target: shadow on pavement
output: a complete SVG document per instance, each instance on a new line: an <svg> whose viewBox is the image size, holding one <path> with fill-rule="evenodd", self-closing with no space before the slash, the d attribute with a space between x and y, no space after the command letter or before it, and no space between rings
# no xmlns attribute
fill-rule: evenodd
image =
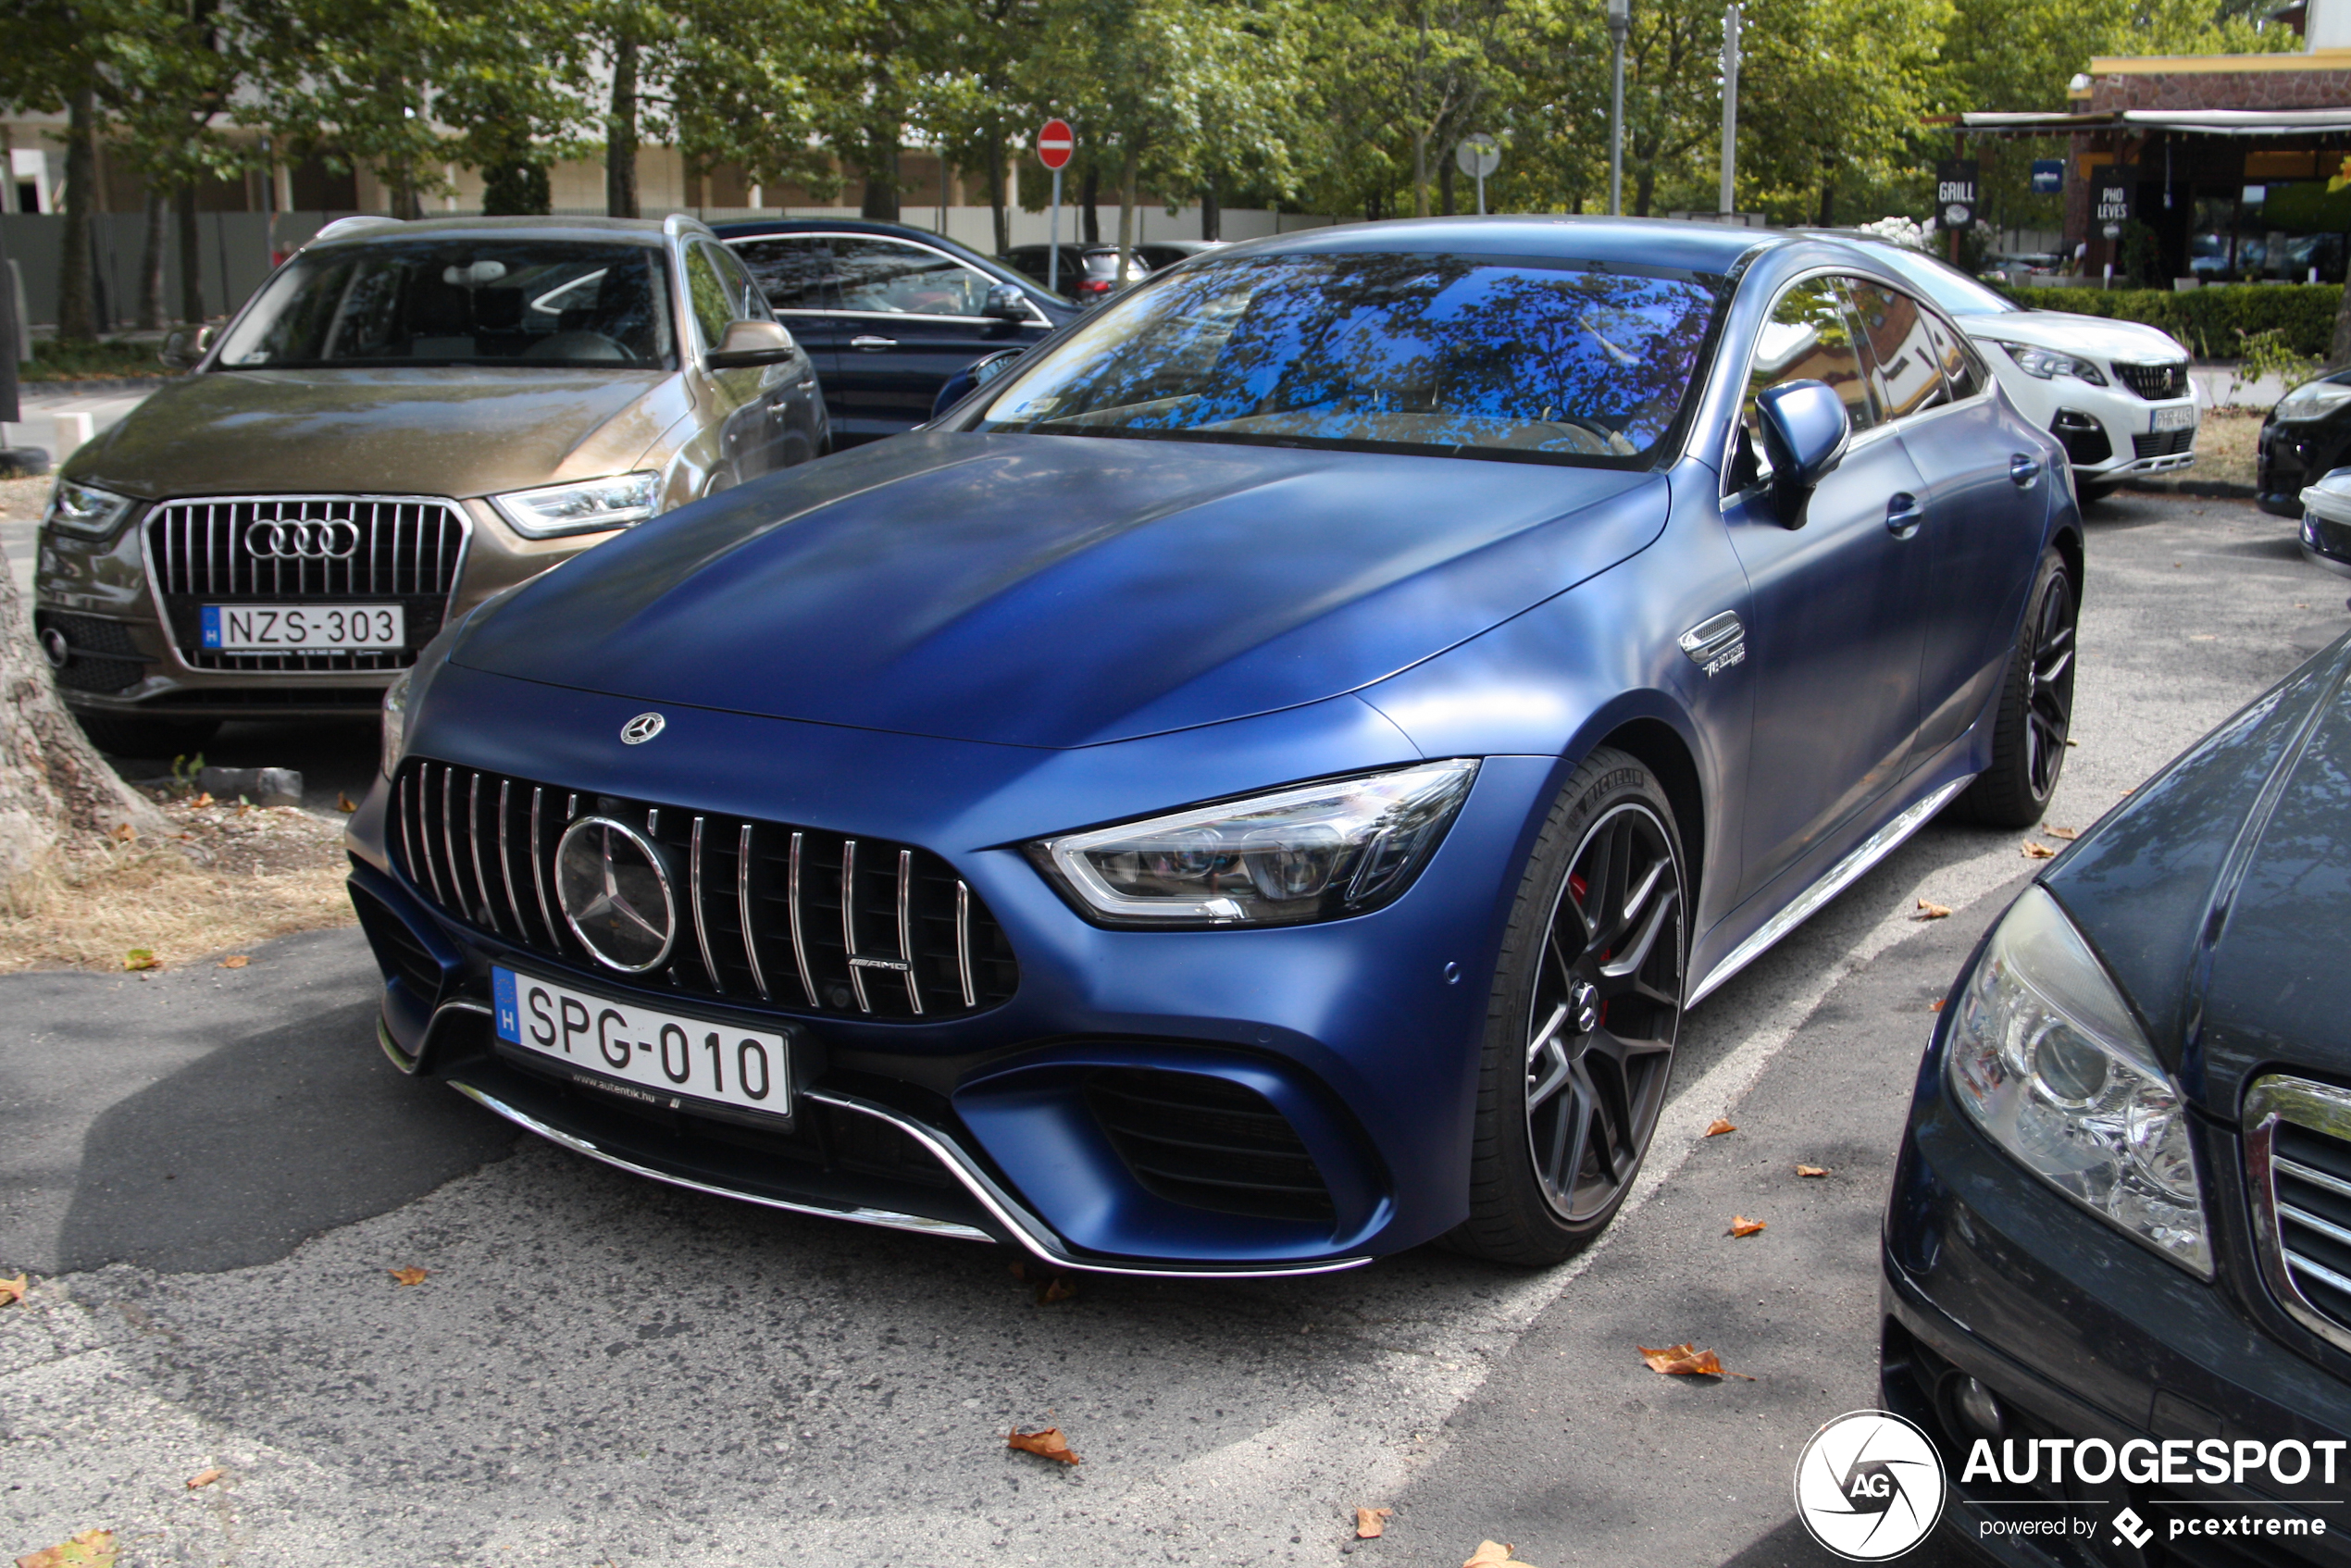
<svg viewBox="0 0 2351 1568"><path fill-rule="evenodd" d="M111 1107L92 1125L59 1243L59 1268L72 1272L120 1262L164 1272L217 1271L276 1261L317 1231L390 1211L514 1149L516 1130L444 1087L404 1077L372 1046L373 1002L327 1012L222 1047Z"/></svg>
<svg viewBox="0 0 2351 1568"><path fill-rule="evenodd" d="M1835 1568L1849 1561L1822 1548L1797 1520L1792 1519L1723 1562L1721 1568ZM1893 1560L1906 1568L1968 1568L1982 1561L1952 1540L1946 1528L1935 1533L1911 1549Z"/></svg>

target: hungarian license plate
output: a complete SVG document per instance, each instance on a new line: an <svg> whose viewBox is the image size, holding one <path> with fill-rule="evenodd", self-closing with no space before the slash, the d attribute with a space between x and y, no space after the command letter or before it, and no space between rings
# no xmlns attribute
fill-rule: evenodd
<svg viewBox="0 0 2351 1568"><path fill-rule="evenodd" d="M2198 410L2193 404L2156 409L2152 411L2152 432L2161 432L2196 428L2198 422Z"/></svg>
<svg viewBox="0 0 2351 1568"><path fill-rule="evenodd" d="M401 605L205 605L202 609L202 648L234 653L399 650L405 646L404 608Z"/></svg>
<svg viewBox="0 0 2351 1568"><path fill-rule="evenodd" d="M686 1101L704 1101L787 1118L792 1114L789 1036L682 1017L638 1003L574 989L502 967L492 967L495 1027L498 1037L513 1046L583 1070L587 1084L650 1105L682 1110Z"/></svg>

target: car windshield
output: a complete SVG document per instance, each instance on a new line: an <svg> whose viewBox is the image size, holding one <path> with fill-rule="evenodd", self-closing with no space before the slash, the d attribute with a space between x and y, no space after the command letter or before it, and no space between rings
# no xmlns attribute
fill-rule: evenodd
<svg viewBox="0 0 2351 1568"><path fill-rule="evenodd" d="M1633 467L1645 461L1676 422L1727 286L1720 278L1518 257L1347 253L1248 257L1198 264L1113 305L1006 385L979 430L1256 442Z"/></svg>
<svg viewBox="0 0 2351 1568"><path fill-rule="evenodd" d="M674 367L673 336L661 253L650 247L516 238L435 238L337 245L298 258L278 274L225 339L218 363L224 368L406 365L516 365L628 369Z"/></svg>
<svg viewBox="0 0 2351 1568"><path fill-rule="evenodd" d="M2025 308L1984 284L1935 259L1898 245L1874 244L1867 247L1872 257L1893 269L1946 312L1954 315L2017 313Z"/></svg>

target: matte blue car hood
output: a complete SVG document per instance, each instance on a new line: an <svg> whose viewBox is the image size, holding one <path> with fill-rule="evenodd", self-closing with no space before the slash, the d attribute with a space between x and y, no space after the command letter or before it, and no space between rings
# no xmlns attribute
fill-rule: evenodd
<svg viewBox="0 0 2351 1568"><path fill-rule="evenodd" d="M1623 559L1658 537L1669 510L1662 476L1531 464L1113 439L930 434L903 436L724 493L572 559L469 628L451 656L465 666L641 700L950 738L1052 748L1099 743L1290 707L1362 687L1463 641Z"/></svg>

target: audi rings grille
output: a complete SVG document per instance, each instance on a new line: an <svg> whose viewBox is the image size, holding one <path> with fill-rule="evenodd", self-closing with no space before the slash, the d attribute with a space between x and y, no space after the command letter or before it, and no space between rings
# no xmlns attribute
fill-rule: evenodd
<svg viewBox="0 0 2351 1568"><path fill-rule="evenodd" d="M592 954L566 914L558 851L571 824L602 819L652 848L676 909L666 950L633 982L760 1007L910 1022L963 1018L1009 1000L1018 982L1017 965L1001 926L944 858L913 846L743 817L707 814L412 758L395 778L386 840L409 887L444 914L512 944L606 977L619 964Z"/></svg>
<svg viewBox="0 0 2351 1568"><path fill-rule="evenodd" d="M466 549L469 521L454 501L426 497L289 495L180 499L156 505L144 525L148 567L162 613L183 661L201 669L267 672L342 672L404 668L440 628ZM395 650L274 653L221 653L202 648L202 611L209 604L402 604L405 618L406 647Z"/></svg>

